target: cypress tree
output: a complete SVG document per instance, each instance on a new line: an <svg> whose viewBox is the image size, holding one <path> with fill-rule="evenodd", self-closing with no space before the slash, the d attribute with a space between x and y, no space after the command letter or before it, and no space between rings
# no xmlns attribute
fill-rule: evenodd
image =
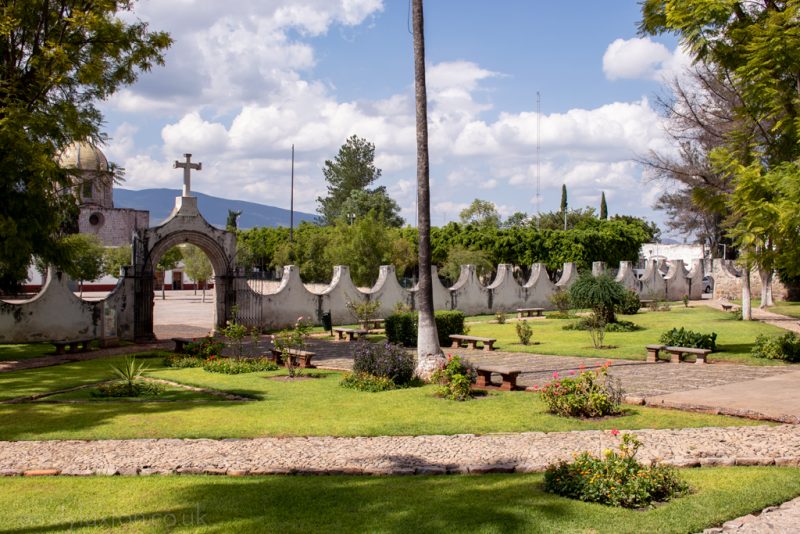
<svg viewBox="0 0 800 534"><path fill-rule="evenodd" d="M566 213L567 207L568 206L567 201L567 192L566 185L562 184L561 200L560 209L560 213L562 214Z"/></svg>
<svg viewBox="0 0 800 534"><path fill-rule="evenodd" d="M599 216L601 220L607 220L608 218L608 212L606 199L604 191L603 190L601 197L600 212L600 216Z"/></svg>

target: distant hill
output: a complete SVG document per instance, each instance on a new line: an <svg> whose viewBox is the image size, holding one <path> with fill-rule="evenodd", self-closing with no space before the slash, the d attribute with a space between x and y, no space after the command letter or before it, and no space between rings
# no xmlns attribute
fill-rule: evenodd
<svg viewBox="0 0 800 534"><path fill-rule="evenodd" d="M261 227L290 226L290 211L282 208L244 201L220 198L196 192L191 193L198 198L198 208L205 219L215 227L225 228L229 209L243 212L238 221L238 228L243 229ZM129 208L150 211L150 225L155 226L165 220L175 206L175 198L181 194L181 190L160 188L156 189L130 190L114 187L114 206L118 208ZM313 222L318 216L295 211L294 216L295 226L302 221Z"/></svg>

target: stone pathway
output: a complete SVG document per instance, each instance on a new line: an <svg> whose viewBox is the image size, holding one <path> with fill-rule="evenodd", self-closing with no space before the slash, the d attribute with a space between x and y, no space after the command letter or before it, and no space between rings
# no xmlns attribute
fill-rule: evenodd
<svg viewBox="0 0 800 534"><path fill-rule="evenodd" d="M800 531L800 496L779 506L768 507L757 514L752 514L726 522L721 527L706 529L703 534L739 533L754 534L763 534L788 533Z"/></svg>
<svg viewBox="0 0 800 534"><path fill-rule="evenodd" d="M0 474L11 475L44 473L69 475L206 473L235 475L258 474L427 474L543 471L549 463L571 458L573 453L586 450L598 453L619 443L619 439L602 430L548 433L538 432L482 435L361 437L350 438L318 437L241 439L156 439L77 441L34 441L0 442ZM680 467L751 465L800 466L800 425L780 425L771 427L704 428L667 430L636 430L636 434L644 443L638 457L644 461L657 460Z"/></svg>

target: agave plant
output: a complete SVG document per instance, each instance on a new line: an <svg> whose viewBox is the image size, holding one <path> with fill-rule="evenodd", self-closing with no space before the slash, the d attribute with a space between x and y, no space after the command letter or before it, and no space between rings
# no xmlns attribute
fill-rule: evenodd
<svg viewBox="0 0 800 534"><path fill-rule="evenodd" d="M126 356L124 363L120 366L116 366L112 365L111 367L115 374L126 383L129 391L133 393L135 389L135 382L141 378L144 372L145 372L149 369L145 363L137 363L135 356Z"/></svg>

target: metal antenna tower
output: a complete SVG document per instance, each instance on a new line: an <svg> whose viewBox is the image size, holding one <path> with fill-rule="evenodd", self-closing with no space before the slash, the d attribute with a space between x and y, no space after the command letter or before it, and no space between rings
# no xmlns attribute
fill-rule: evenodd
<svg viewBox="0 0 800 534"><path fill-rule="evenodd" d="M536 199L537 221L537 229L540 224L540 205L541 201L540 182L541 177L540 160L540 152L541 148L540 141L541 105L540 91L536 91L537 101L537 107L536 111L537 115L536 138Z"/></svg>

